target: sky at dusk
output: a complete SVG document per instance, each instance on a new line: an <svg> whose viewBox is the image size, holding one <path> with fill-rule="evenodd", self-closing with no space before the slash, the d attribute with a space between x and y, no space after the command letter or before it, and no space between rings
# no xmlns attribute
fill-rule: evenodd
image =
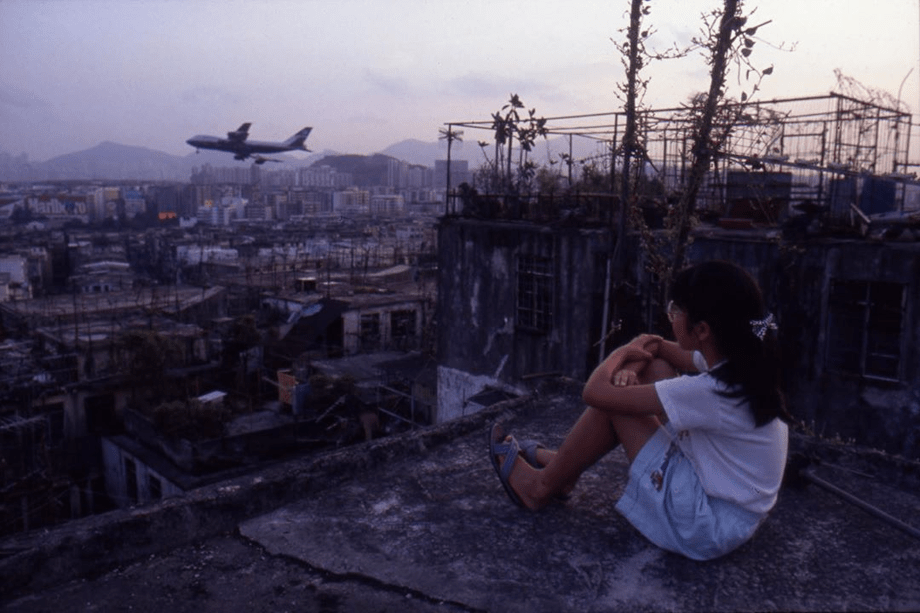
<svg viewBox="0 0 920 613"><path fill-rule="evenodd" d="M490 118L514 92L542 117L620 110L615 84L625 78L613 40L623 40L629 0L451 0L0 0L0 151L41 161L109 141L183 155L193 152L184 141L195 134L219 135L251 121L251 139L281 141L306 125L314 128L307 145L315 150L371 154L408 137L433 142L444 123ZM841 1L837 0L749 0L743 5L754 23L771 22L760 29L752 58L758 67L774 66L759 96L764 99L825 94L835 88L834 68L870 87L901 96L915 114L920 107L920 0ZM707 64L698 53L684 59L652 64L645 74L651 78L646 103L655 107L675 106L708 86ZM718 8L720 0L651 0L647 23L655 32L650 47L664 50L674 43L685 44L701 30L700 14ZM736 96L746 84L732 75L729 88Z"/></svg>

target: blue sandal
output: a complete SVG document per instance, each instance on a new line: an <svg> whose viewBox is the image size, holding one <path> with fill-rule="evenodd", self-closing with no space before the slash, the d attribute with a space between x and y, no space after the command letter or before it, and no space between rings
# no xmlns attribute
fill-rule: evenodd
<svg viewBox="0 0 920 613"><path fill-rule="evenodd" d="M545 465L539 462L537 458L537 453L538 449L545 449L545 446L535 440L525 440L519 442L520 451L523 457L529 464L535 468L543 468Z"/></svg>
<svg viewBox="0 0 920 613"><path fill-rule="evenodd" d="M537 458L537 453L538 449L547 449L543 444L535 440L525 440L517 442L523 459L536 469L541 469L545 467ZM552 496L556 501L564 503L570 500L570 495L561 492Z"/></svg>
<svg viewBox="0 0 920 613"><path fill-rule="evenodd" d="M509 498L519 507L526 508L522 500L510 485L509 479L516 459L521 450L520 446L513 436L506 438L510 440L505 441L506 436L501 424L494 424L491 430L489 439L490 459L502 485ZM503 463L499 464L498 456L504 455Z"/></svg>

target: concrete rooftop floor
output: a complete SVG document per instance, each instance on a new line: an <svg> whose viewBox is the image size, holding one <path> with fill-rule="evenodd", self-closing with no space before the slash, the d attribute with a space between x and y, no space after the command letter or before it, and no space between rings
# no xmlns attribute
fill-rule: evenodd
<svg viewBox="0 0 920 613"><path fill-rule="evenodd" d="M752 541L723 559L700 564L663 551L646 541L613 508L625 482L627 463L621 450L612 453L584 476L569 501L534 514L511 505L492 469L487 452L488 427L497 419L515 434L556 446L582 410L577 394L558 389L551 394L505 402L454 422L263 468L250 475L200 489L160 504L73 521L63 526L0 541L0 601L4 611L147 611L151 612L282 611L548 611L920 610L920 540L816 486L784 487L777 507ZM819 475L915 526L920 507L917 464L842 445L799 438L796 447L824 457Z"/></svg>

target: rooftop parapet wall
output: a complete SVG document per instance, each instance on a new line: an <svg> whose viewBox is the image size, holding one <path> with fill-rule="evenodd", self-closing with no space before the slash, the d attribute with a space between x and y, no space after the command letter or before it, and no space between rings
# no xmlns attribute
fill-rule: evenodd
<svg viewBox="0 0 920 613"><path fill-rule="evenodd" d="M154 505L115 511L72 521L58 527L12 536L0 542L0 603L18 594L33 592L79 577L93 576L127 562L168 551L173 548L235 530L239 522L343 483L372 467L414 456L474 431L484 430L489 422L508 410L529 410L531 398L525 398L496 405L473 415L447 423L279 464L261 469L256 473L191 490L183 496L166 500Z"/></svg>

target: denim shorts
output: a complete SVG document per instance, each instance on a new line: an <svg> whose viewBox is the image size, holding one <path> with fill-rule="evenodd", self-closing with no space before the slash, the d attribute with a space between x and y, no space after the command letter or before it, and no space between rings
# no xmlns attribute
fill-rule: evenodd
<svg viewBox="0 0 920 613"><path fill-rule="evenodd" d="M701 485L695 470L676 443L676 437L666 423L645 444L630 467L628 484L615 508L647 538L660 547L696 560L708 560L727 554L750 539L765 516L748 510L734 503L707 495Z"/></svg>

